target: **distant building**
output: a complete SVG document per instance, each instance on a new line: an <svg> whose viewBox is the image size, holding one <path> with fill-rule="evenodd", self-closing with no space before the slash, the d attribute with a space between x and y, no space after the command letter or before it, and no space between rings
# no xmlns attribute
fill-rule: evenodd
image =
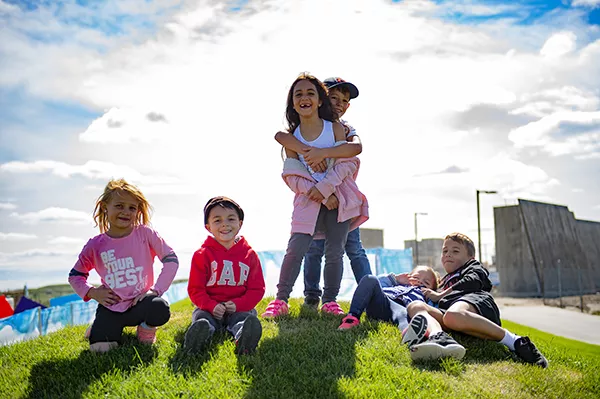
<svg viewBox="0 0 600 399"><path fill-rule="evenodd" d="M415 240L405 240L404 245L405 249L412 248L413 254L413 264L426 265L443 274L446 274L441 263L441 251L444 239L438 238L426 238L418 241L418 259L416 259L417 253L415 244Z"/></svg>
<svg viewBox="0 0 600 399"><path fill-rule="evenodd" d="M378 229L362 228L361 226L360 231L361 241L364 248L384 248L384 237L382 229Z"/></svg>
<svg viewBox="0 0 600 399"><path fill-rule="evenodd" d="M554 297L574 295L595 294L600 288L600 222L576 219L574 215L566 206L518 199L518 205L494 207L494 213L496 260L495 264L499 274L500 283L499 290L502 295L520 297Z"/></svg>

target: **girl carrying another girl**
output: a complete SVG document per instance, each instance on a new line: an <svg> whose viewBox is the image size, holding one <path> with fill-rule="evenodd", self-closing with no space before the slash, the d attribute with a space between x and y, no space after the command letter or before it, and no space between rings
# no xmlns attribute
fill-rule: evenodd
<svg viewBox="0 0 600 399"><path fill-rule="evenodd" d="M109 181L102 194L97 200L94 212L94 220L102 233L89 240L81 252L78 260L69 274L69 282L77 294L87 301L94 299L99 302L95 320L86 333L90 342L90 350L94 352L105 352L121 344L123 327L128 326L137 326L137 337L141 342L152 344L156 338L156 327L166 324L170 317L169 303L160 297L170 287L178 268L178 260L176 254L155 231L148 227L150 216L150 205L138 188L122 179ZM100 275L102 285L95 287L86 281L92 268ZM162 261L163 267L158 278L154 284L153 267L155 255Z"/></svg>
<svg viewBox="0 0 600 399"><path fill-rule="evenodd" d="M327 172L319 173L312 170L302 156L287 148L282 177L286 183L295 193L291 235L281 268L276 299L269 303L262 317L271 318L286 314L290 311L287 302L300 271L302 260L308 249L315 234L325 232L325 251L324 286L321 311L325 313L344 314L336 300L339 292L343 270L343 254L348 231L358 226L368 219L368 207L366 198L360 191L355 182L359 167L359 158L337 159L329 164ZM293 83L288 93L287 100L286 117L288 124L288 131L304 144L320 148L332 147L339 143L346 143L345 128L337 122L325 86L313 76L303 72Z"/></svg>

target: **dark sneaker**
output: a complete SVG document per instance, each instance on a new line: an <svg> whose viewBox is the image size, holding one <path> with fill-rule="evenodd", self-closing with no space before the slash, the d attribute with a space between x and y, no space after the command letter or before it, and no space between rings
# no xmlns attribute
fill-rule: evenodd
<svg viewBox="0 0 600 399"><path fill-rule="evenodd" d="M524 336L517 339L514 344L515 348L514 352L518 358L527 363L534 364L544 368L548 367L548 362L547 360L530 340L529 337Z"/></svg>
<svg viewBox="0 0 600 399"><path fill-rule="evenodd" d="M448 357L459 359L463 358L466 352L465 348L459 344L445 332L440 332L435 334L425 341L421 343L409 347L411 354L412 361L425 360L433 360Z"/></svg>
<svg viewBox="0 0 600 399"><path fill-rule="evenodd" d="M304 306L308 307L312 309L317 310L320 302L320 298L318 297L308 296L304 298Z"/></svg>
<svg viewBox="0 0 600 399"><path fill-rule="evenodd" d="M420 314L413 317L410 322L408 326L402 333L402 344L408 344L409 347L420 343L426 340L429 335L427 318Z"/></svg>
<svg viewBox="0 0 600 399"><path fill-rule="evenodd" d="M203 349L208 342L211 335L211 327L207 319L200 319L192 324L185 334L184 343L184 349L191 353L197 353Z"/></svg>
<svg viewBox="0 0 600 399"><path fill-rule="evenodd" d="M262 335L262 327L259 320L256 316L251 315L246 318L243 324L239 338L236 341L236 354L248 354L254 352L257 346Z"/></svg>

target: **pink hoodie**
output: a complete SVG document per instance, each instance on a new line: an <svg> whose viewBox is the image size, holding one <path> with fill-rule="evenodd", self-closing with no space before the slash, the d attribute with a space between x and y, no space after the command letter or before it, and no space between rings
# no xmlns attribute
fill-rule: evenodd
<svg viewBox="0 0 600 399"><path fill-rule="evenodd" d="M286 183L296 194L294 200L294 208L292 216L292 228L291 233L315 234L315 239L323 236L322 232L314 232L321 204L309 199L306 194L314 185L325 198L322 203L324 204L330 195L335 194L339 201L338 214L338 222L343 222L352 218L349 232L358 227L368 219L368 205L366 197L361 193L356 184L355 180L360 164L358 157L337 159L334 164L328 171L325 177L321 182L317 182L310 174L306 168L297 158L287 158L284 162L282 177Z"/></svg>

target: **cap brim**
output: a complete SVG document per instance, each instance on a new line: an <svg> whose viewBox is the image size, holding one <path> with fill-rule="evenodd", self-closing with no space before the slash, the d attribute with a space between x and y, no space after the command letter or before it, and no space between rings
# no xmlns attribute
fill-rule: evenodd
<svg viewBox="0 0 600 399"><path fill-rule="evenodd" d="M353 99L359 96L359 91L357 87L353 84L349 82L339 82L327 87L329 90L334 89L334 88L344 86L348 88L350 95L350 99Z"/></svg>

